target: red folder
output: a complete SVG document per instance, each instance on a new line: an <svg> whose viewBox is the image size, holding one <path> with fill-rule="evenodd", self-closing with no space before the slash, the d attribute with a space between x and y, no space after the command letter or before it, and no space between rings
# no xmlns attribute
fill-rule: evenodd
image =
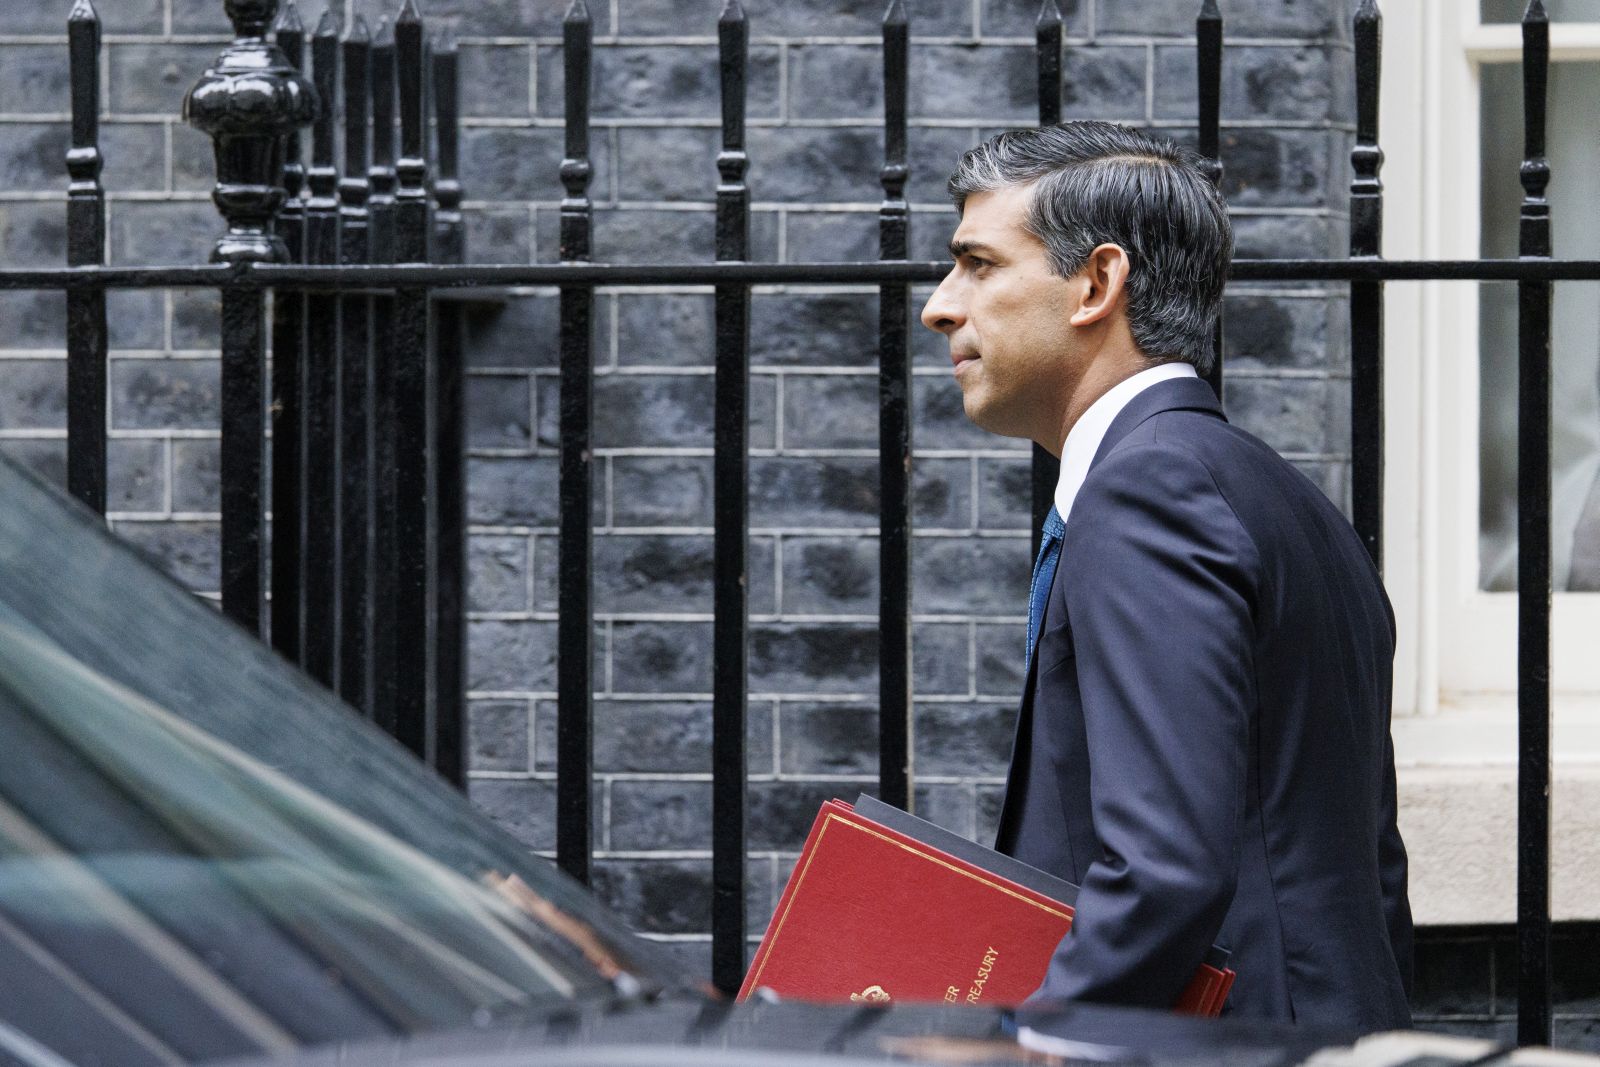
<svg viewBox="0 0 1600 1067"><path fill-rule="evenodd" d="M1076 887L865 797L856 805L884 817L872 818L842 800L823 804L740 991L740 1000L762 987L785 997L824 1002L916 1001L1006 1007L1020 1003L1040 985L1055 947L1071 927ZM1203 1016L1218 1015L1234 978L1224 949L1213 949L1175 1005L1176 1011Z"/></svg>

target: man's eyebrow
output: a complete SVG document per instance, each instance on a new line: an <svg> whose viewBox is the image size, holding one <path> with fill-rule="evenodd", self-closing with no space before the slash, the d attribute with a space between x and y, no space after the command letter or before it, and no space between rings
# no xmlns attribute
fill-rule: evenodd
<svg viewBox="0 0 1600 1067"><path fill-rule="evenodd" d="M996 253L992 247L980 242L968 241L953 241L948 246L950 254L953 259L958 259L965 255L976 253L988 257L993 257Z"/></svg>

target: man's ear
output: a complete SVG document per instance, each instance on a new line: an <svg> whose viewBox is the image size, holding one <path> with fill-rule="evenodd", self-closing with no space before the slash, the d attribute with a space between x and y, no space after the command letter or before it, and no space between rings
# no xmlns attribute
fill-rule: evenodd
<svg viewBox="0 0 1600 1067"><path fill-rule="evenodd" d="M1071 326L1086 326L1106 319L1122 301L1130 266L1127 254L1118 244L1104 243L1094 249L1077 275L1083 298L1077 309L1068 320Z"/></svg>

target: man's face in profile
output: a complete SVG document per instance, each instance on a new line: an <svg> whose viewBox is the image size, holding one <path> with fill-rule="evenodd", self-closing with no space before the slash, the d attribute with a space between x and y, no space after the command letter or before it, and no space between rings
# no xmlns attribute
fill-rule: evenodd
<svg viewBox="0 0 1600 1067"><path fill-rule="evenodd" d="M970 195L949 248L955 264L921 312L923 325L946 336L966 415L981 427L1003 435L1051 442L1059 448L1060 416L1053 401L1082 371L1075 367L1073 329L1067 322L1071 312L1071 281L1054 273L1042 242L1025 225L1034 189L1029 184Z"/></svg>

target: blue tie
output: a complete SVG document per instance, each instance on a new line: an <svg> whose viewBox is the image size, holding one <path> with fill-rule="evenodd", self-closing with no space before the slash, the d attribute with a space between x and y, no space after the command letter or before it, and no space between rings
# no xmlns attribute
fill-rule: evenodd
<svg viewBox="0 0 1600 1067"><path fill-rule="evenodd" d="M1030 663L1049 596L1060 553L1064 524L1056 508L1052 506L1044 519L1039 553L1034 565L1031 583L1025 667Z"/></svg>

